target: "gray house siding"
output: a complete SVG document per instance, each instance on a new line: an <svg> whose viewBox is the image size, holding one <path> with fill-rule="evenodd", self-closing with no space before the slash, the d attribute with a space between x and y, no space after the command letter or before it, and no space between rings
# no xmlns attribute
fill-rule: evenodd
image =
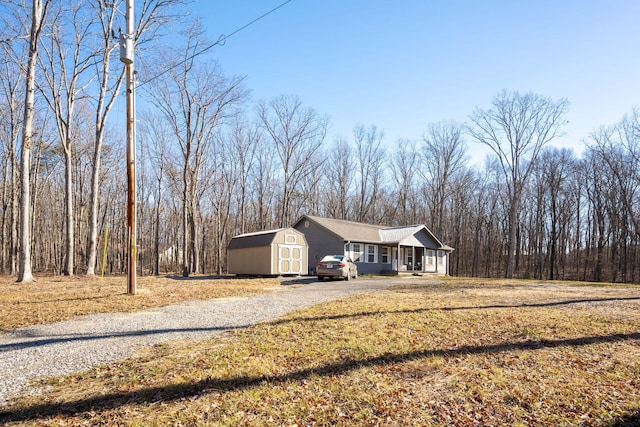
<svg viewBox="0 0 640 427"><path fill-rule="evenodd" d="M381 263L380 263L357 262L358 269L358 273L361 274L378 274L385 269Z"/></svg>
<svg viewBox="0 0 640 427"><path fill-rule="evenodd" d="M309 245L308 250L308 270L310 275L315 275L315 269L317 262L321 260L325 255L340 255L344 253L344 243L341 237L336 235L313 222L302 220L295 224L293 228L302 233Z"/></svg>
<svg viewBox="0 0 640 427"><path fill-rule="evenodd" d="M386 269L390 269L391 265L389 264L386 265L381 263L381 245L372 243L353 241L348 244L349 248L349 255L355 260L355 255L353 254L354 248L353 250L354 245L360 245L362 253L357 261L355 261L358 267L358 274L377 274ZM371 246L375 248L374 257L375 262L369 262L368 257L368 248ZM346 248L344 248L345 254L347 254Z"/></svg>

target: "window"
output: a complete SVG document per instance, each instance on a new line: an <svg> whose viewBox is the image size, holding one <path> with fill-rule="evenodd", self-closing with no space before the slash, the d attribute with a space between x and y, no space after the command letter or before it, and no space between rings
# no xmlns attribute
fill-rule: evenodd
<svg viewBox="0 0 640 427"><path fill-rule="evenodd" d="M438 264L441 265L445 265L445 261L446 255L444 252L439 252L438 260Z"/></svg>
<svg viewBox="0 0 640 427"><path fill-rule="evenodd" d="M366 262L369 263L377 263L377 245L366 245L367 247L367 258Z"/></svg>
<svg viewBox="0 0 640 427"><path fill-rule="evenodd" d="M391 248L387 247L381 247L381 262L384 264L390 264L389 249Z"/></svg>
<svg viewBox="0 0 640 427"><path fill-rule="evenodd" d="M427 265L433 265L434 263L434 251L432 250L428 250L427 253Z"/></svg>
<svg viewBox="0 0 640 427"><path fill-rule="evenodd" d="M352 258L354 262L359 262L362 253L361 250L361 245L358 243L353 243L352 246L352 254L351 258Z"/></svg>

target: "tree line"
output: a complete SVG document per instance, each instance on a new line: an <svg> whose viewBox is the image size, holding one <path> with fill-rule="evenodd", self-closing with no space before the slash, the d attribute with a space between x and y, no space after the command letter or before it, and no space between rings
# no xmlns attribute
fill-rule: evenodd
<svg viewBox="0 0 640 427"><path fill-rule="evenodd" d="M453 121L430 123L426 117L424 134L388 142L381 126L355 124L351 135L327 139L330 119L291 94L267 100L253 100L242 76L228 76L207 51L209 46L202 23L195 21L169 38L163 33L186 17L182 0L145 0L139 5L136 40L140 65L137 162L138 262L142 275L168 272L225 273L227 243L236 234L289 226L303 213L384 225L426 224L443 242L455 248L450 259L451 275L626 282L639 282L639 198L640 113L635 108L618 123L602 126L586 137L586 149L581 155L549 145L562 135L569 101L504 89L485 106L470 112L467 126ZM126 270L126 182L123 126L111 112L119 106L123 75L116 38L119 2L78 2L70 6L47 0L34 0L41 8L12 3L0 4L4 30L0 30L0 145L0 231L0 271L20 277L21 255L27 254L35 273L78 274L120 274ZM470 164L468 145L481 143L491 151L482 165Z"/></svg>

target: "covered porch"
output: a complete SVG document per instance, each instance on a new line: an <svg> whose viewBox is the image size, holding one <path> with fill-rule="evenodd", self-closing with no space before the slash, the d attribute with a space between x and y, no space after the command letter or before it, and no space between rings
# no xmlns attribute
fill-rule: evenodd
<svg viewBox="0 0 640 427"><path fill-rule="evenodd" d="M427 248L420 246L413 246L400 245L391 248L391 260L392 258L391 269L394 274L411 273L419 273L448 274L447 256L447 252L442 250Z"/></svg>

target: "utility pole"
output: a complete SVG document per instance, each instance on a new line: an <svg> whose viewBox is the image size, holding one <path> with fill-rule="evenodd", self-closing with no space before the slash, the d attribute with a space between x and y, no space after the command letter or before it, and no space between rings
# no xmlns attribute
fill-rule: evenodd
<svg viewBox="0 0 640 427"><path fill-rule="evenodd" d="M126 33L120 35L120 59L125 64L126 82L126 113L127 117L126 124L127 131L126 146L127 178L127 214L128 236L128 251L127 294L136 295L137 249L136 189L135 185L136 165L135 104L135 80L134 57L135 38L134 19L134 0L126 0L126 11L125 15L126 25Z"/></svg>

